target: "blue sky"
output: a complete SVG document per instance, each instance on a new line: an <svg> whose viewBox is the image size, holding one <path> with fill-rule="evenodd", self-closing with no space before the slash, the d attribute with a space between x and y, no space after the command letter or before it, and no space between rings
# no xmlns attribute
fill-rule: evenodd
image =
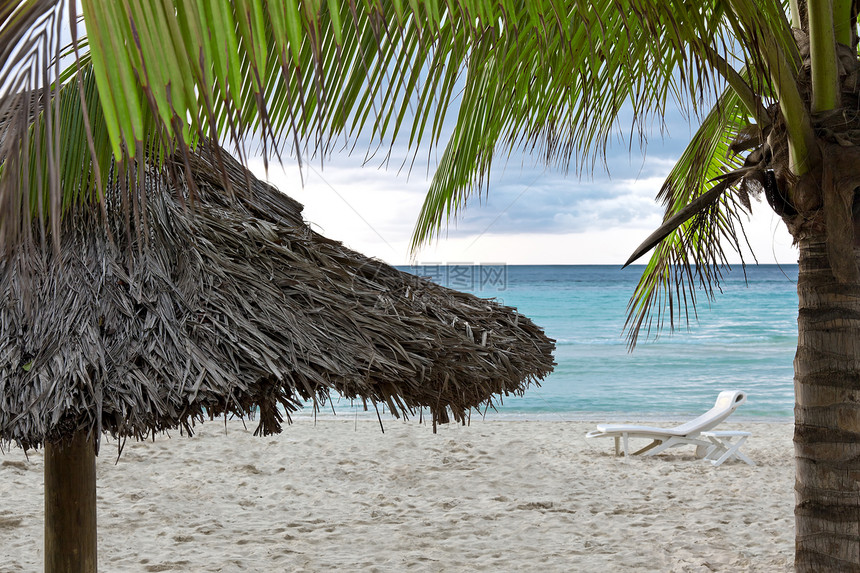
<svg viewBox="0 0 860 573"><path fill-rule="evenodd" d="M518 155L497 160L491 173L488 196L471 202L456 222L452 222L439 240L425 247L412 260L407 246L429 183L426 149L421 149L412 170L399 170L403 153L394 155L387 169L379 167L380 159L371 159L365 166L362 146L352 153L334 153L321 166L318 160L304 168L304 185L296 165L285 158L285 166L270 165L268 176L270 182L305 205L304 218L326 236L342 241L351 248L393 264L426 263L583 264L622 264L641 241L660 224L663 209L654 201L657 191L691 136L691 127L679 113L668 117L669 135L650 137L646 155L636 146L631 151L623 141L612 146L607 154L608 174L600 164L592 174L563 173L543 166L533 157ZM746 227L756 258L762 263L795 264L798 257L784 226L765 203L753 203L753 218ZM261 159L253 159L249 165L261 179L266 176Z"/></svg>

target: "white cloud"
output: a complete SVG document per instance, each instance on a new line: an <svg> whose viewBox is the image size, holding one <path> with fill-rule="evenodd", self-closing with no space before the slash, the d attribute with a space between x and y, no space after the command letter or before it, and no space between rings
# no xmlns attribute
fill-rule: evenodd
<svg viewBox="0 0 860 573"><path fill-rule="evenodd" d="M654 198L673 162L657 156L636 169L647 176L612 179L596 175L588 181L537 170L509 170L491 180L488 200L471 202L458 222L451 224L439 241L422 249L414 259L418 262L456 262L524 264L621 264L651 231L659 225L663 211ZM297 167L270 165L269 182L305 205L304 217L318 231L360 252L398 265L411 263L408 245L429 181L416 170L410 175L363 165L361 158L336 156L321 169L318 163L306 167L303 186ZM764 203L754 205L754 216L746 231L760 263L795 263L797 256L784 226ZM259 176L264 177L262 160L251 160L251 169Z"/></svg>

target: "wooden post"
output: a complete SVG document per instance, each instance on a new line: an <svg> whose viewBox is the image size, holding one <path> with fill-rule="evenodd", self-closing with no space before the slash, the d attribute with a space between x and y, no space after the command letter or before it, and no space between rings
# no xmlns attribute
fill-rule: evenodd
<svg viewBox="0 0 860 573"><path fill-rule="evenodd" d="M97 573L97 563L96 478L94 444L84 431L75 434L71 441L57 444L45 443L44 481L45 515L45 573Z"/></svg>

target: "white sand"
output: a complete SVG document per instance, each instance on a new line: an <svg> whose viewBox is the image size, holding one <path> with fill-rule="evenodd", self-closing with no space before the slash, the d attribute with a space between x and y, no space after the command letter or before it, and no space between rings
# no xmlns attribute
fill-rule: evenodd
<svg viewBox="0 0 860 573"><path fill-rule="evenodd" d="M693 447L677 448L654 458L614 458L612 439L584 440L594 423L479 421L468 427L441 427L438 435L416 422L387 421L385 434L369 421L299 421L277 436L257 439L239 423L204 423L192 439L177 435L146 443L128 443L116 466L116 443L106 442L98 461L99 548L101 572L176 571L555 571L563 572L656 571L790 571L793 557L793 455L790 424L730 423L721 428L753 431L744 451L759 464L754 468L735 461L716 468L694 457ZM29 461L19 449L0 456L0 572L39 571L42 566L42 451L30 453Z"/></svg>

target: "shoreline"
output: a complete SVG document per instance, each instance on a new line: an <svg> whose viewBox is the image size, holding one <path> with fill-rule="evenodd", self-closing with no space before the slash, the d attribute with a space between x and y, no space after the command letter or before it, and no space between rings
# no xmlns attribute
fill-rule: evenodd
<svg viewBox="0 0 860 573"><path fill-rule="evenodd" d="M491 412L486 415L474 414L470 417L472 422L494 422L501 421L524 422L593 423L641 423L658 424L670 426L683 423L702 414L705 410L700 412L687 414L671 413L667 414L661 413L599 412L556 412L550 411L537 413L533 412ZM373 410L368 412L343 409L334 415L329 409L315 415L308 410L296 412L291 415L294 421L320 420L331 421L350 421L356 418L363 421L377 421L377 415ZM744 415L741 410L732 414L725 423L733 422L773 424L794 424L793 416ZM403 420L392 417L389 413L380 413L383 423L387 421L399 422ZM408 417L409 423L418 423L419 415ZM424 423L429 423L424 415Z"/></svg>
<svg viewBox="0 0 860 573"><path fill-rule="evenodd" d="M369 420L296 418L279 436L253 437L254 423L213 421L196 425L194 438L182 437L176 432L145 442L128 441L118 461L116 440L104 440L98 461L99 553L101 568L108 571L459 571L752 571L791 571L794 547L794 460L790 423L753 423L730 417L720 429L745 429L754 433L742 450L759 465L728 462L717 468L695 458L693 447L680 447L651 458L616 458L611 439L585 440L593 422L473 420L470 426L440 425L435 436L430 425L384 418L384 435L375 418ZM42 520L41 451L25 453L15 447L0 456L0 495L8 501L0 509L0 534L5 539L3 572L27 572L41 569Z"/></svg>

